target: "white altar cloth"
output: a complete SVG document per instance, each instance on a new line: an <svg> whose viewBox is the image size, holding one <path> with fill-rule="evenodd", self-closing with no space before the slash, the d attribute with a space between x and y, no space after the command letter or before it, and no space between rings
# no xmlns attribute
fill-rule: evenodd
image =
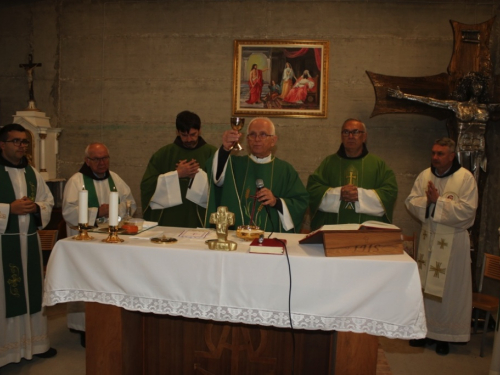
<svg viewBox="0 0 500 375"><path fill-rule="evenodd" d="M108 244L101 241L107 235L92 233L95 239L91 241L61 240L56 243L49 260L45 282L44 305L76 301L95 302L118 306L128 310L212 320L289 328L288 300L289 296L289 271L286 255L253 254L248 252L249 243L236 238L233 231L228 238L239 243L237 251L231 252L209 250L202 240L179 238L177 243L161 245L123 235L121 244ZM407 254L393 255L325 258L322 245L302 245L297 242L305 235L293 234L279 234L279 238L286 239L290 259L292 279L291 307L293 326L300 329L348 331L388 337L410 339L425 337L427 331L420 283L416 264ZM164 230L167 236L176 237L184 229L156 227L152 231Z"/></svg>

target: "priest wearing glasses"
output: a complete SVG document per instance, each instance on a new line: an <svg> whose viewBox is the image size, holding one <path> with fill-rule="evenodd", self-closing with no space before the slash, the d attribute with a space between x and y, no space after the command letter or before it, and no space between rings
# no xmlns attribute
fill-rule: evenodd
<svg viewBox="0 0 500 375"><path fill-rule="evenodd" d="M235 142L239 140L242 134L234 130L228 130L223 135L223 144L214 156L213 161L208 163L208 174L211 178L206 224L208 226L211 212L216 212L218 206L227 206L230 212L235 213L235 227L242 225L258 225L263 231L286 232L300 232L302 222L308 200L308 194L296 171L292 165L274 156L271 151L277 142L274 125L269 118L258 117L251 120L249 124L247 138L249 154L244 156L237 156L231 155L231 149Z"/></svg>
<svg viewBox="0 0 500 375"><path fill-rule="evenodd" d="M307 187L310 197L311 230L314 230L324 225L331 224L362 223L369 220L391 223L394 206L397 196L398 189L395 175L382 159L368 152L366 145L367 133L365 124L357 119L350 118L345 121L341 130L342 143L337 153L327 156L313 174L309 177Z"/></svg>
<svg viewBox="0 0 500 375"><path fill-rule="evenodd" d="M40 243L37 231L49 223L54 202L52 195L48 187L37 171L29 165L26 155L29 142L25 128L17 124L10 124L0 128L0 273L0 368L9 363L18 362L23 358L30 360L33 356L47 358L55 356L58 352L50 346L47 330L47 318L42 303L43 280Z"/></svg>
<svg viewBox="0 0 500 375"><path fill-rule="evenodd" d="M116 190L119 194L119 216L123 218L126 212L127 199L131 204L132 216L136 209L136 203L129 187L118 174L109 170L110 160L110 156L108 148L103 143L90 143L85 150L85 154L84 163L78 172L71 177L66 184L63 197L63 216L67 224L73 226L78 226L78 201L79 193L83 188L88 191L88 211L89 225L94 225L98 218L109 218L109 193ZM76 235L79 231L68 228L68 235Z"/></svg>

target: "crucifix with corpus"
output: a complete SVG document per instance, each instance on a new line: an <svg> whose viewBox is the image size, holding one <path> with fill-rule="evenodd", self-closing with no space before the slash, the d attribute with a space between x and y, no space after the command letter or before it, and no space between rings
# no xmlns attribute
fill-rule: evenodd
<svg viewBox="0 0 500 375"><path fill-rule="evenodd" d="M41 67L43 65L40 63L33 63L33 58L32 54L29 54L29 62L26 64L19 64L19 67L24 68L27 74L29 95L28 108L26 108L26 110L37 111L35 104L34 94L33 87L33 77L34 69L38 67Z"/></svg>
<svg viewBox="0 0 500 375"><path fill-rule="evenodd" d="M457 145L457 155L460 163L473 173L478 183L480 199L484 186L484 179L486 168L484 135L487 124L492 120L497 120L500 114L500 76L493 76L489 44L491 30L495 17L485 22L473 26L451 21L454 35L454 45L453 54L446 73L423 77L400 77L384 75L366 71L375 89L376 101L371 117L383 114L398 113L421 114L433 117L439 120L447 120L447 128L450 138L454 139ZM473 247L477 249L479 233L480 209L478 208L472 233Z"/></svg>

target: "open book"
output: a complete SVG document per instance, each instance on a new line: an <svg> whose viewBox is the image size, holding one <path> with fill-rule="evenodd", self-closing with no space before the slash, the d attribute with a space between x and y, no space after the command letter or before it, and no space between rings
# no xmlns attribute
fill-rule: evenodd
<svg viewBox="0 0 500 375"><path fill-rule="evenodd" d="M326 256L365 255L369 255L398 254L403 252L400 228L394 225L375 221L368 221L361 224L324 225L316 231L312 232L298 242L302 244L316 244L323 243Z"/></svg>
<svg viewBox="0 0 500 375"><path fill-rule="evenodd" d="M360 224L355 223L349 224L341 224L325 225L314 231L306 235L299 243L322 243L322 236L317 235L327 231L346 231L369 230L377 230L396 231L400 231L400 228L392 224L382 222L374 221L367 221ZM312 237L316 240L307 241Z"/></svg>

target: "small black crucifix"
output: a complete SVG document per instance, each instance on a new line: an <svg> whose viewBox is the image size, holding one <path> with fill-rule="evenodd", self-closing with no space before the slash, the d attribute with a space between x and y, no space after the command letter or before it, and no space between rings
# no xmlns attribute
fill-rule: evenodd
<svg viewBox="0 0 500 375"><path fill-rule="evenodd" d="M33 59L32 54L29 54L29 60L28 64L19 64L19 67L24 68L27 74L29 93L29 102L28 109L32 110L36 109L35 104L34 94L33 87L33 77L34 69L37 67L41 67L43 63L33 63Z"/></svg>

